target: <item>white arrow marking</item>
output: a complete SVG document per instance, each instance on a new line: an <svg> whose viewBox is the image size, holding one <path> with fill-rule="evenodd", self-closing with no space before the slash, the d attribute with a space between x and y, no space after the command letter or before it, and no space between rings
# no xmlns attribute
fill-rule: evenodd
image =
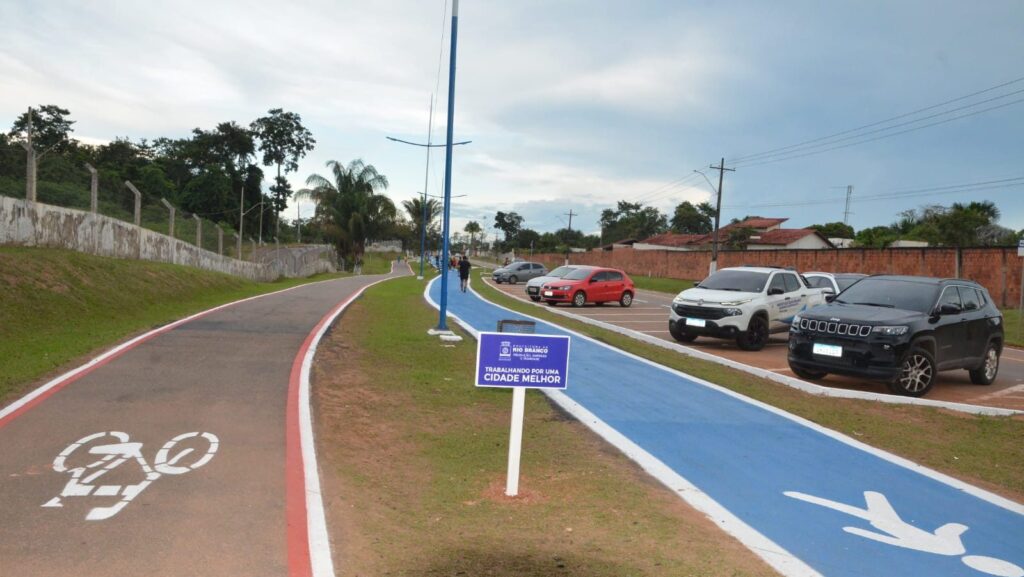
<svg viewBox="0 0 1024 577"><path fill-rule="evenodd" d="M882 493L868 491L864 492L867 508L863 509L799 492L787 491L786 496L835 510L868 521L879 533L856 527L844 527L843 530L849 533L894 546L947 556L958 556L966 552L960 537L969 527L958 523L946 523L933 532L925 531L903 521L896 512Z"/></svg>

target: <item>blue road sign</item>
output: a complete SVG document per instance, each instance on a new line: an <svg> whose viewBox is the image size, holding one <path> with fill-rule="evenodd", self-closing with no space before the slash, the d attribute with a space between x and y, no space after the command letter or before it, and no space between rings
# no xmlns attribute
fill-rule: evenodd
<svg viewBox="0 0 1024 577"><path fill-rule="evenodd" d="M513 387L565 389L567 385L570 338L565 336L483 332L479 334L477 354L476 387Z"/></svg>

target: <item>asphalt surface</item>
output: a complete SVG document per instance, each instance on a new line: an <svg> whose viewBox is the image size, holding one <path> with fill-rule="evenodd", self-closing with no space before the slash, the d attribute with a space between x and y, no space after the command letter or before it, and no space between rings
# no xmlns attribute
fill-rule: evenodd
<svg viewBox="0 0 1024 577"><path fill-rule="evenodd" d="M1024 410L1024 350L1007 347L1003 352L999 374L995 383L989 386L979 386L971 383L967 371L951 371L939 373L937 382L926 398L937 400L1013 409ZM668 331L668 312L674 295L638 289L633 305L625 309L615 304L601 306L589 305L579 308L559 305L559 310L644 333L669 342L675 342ZM686 345L725 358L789 376L796 377L788 367L787 356L788 334L773 334L769 343L762 351L753 352L740 350L733 341L702 337ZM886 394L890 394L884 383L831 375L814 383L826 386ZM525 293L525 282L514 285L496 284L488 278L484 280L493 287L528 303L532 303ZM547 309L546 303L534 303Z"/></svg>
<svg viewBox="0 0 1024 577"><path fill-rule="evenodd" d="M7 421L0 430L0 576L19 576L280 576L289 574L286 511L286 399L295 356L320 319L354 292L382 276L363 276L316 283L236 304L191 321L145 341L71 383L31 409ZM136 496L111 514L124 499L124 488L146 484Z"/></svg>

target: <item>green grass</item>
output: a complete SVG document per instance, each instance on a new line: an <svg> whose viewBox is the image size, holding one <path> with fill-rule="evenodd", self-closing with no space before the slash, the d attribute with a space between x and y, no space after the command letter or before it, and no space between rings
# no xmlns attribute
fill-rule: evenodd
<svg viewBox="0 0 1024 577"><path fill-rule="evenodd" d="M120 341L126 337L223 303L339 275L325 275L308 279L294 279L271 283L255 283L231 276L168 264L105 258L61 250L26 248L0 248L0 402L22 391L32 382L77 358Z"/></svg>
<svg viewBox="0 0 1024 577"><path fill-rule="evenodd" d="M864 442L973 483L1018 501L1024 500L1024 433L1024 417L992 417L971 415L909 405L893 405L859 400L818 397L717 364L670 352L663 348L641 342L626 336L566 318L508 296L484 283L479 277L474 278L473 286L484 297L509 308L571 329L653 361L723 386L737 392L800 416Z"/></svg>
<svg viewBox="0 0 1024 577"><path fill-rule="evenodd" d="M1021 316L1019 308L1007 309L1002 310L1004 318L1004 327L1006 343L1020 347L1024 347L1024 320Z"/></svg>
<svg viewBox="0 0 1024 577"><path fill-rule="evenodd" d="M389 273L391 269L391 262L397 259L401 254L393 252L382 253L366 252L363 257L363 261L362 274L366 275L383 274Z"/></svg>
<svg viewBox="0 0 1024 577"><path fill-rule="evenodd" d="M491 575L615 577L629 575L775 575L768 567L576 421L557 411L539 391L527 392L520 497L504 497L511 392L503 389L478 389L471 386L476 344L471 338L447 347L424 331L436 322L436 311L423 303L423 284L409 276L372 287L348 311L320 349L314 374L319 446L332 524L345 536L337 542L337 557L344 562L346 575Z"/></svg>
<svg viewBox="0 0 1024 577"><path fill-rule="evenodd" d="M675 295L682 291L693 287L695 281L658 277L631 276L635 286L639 289L661 292Z"/></svg>

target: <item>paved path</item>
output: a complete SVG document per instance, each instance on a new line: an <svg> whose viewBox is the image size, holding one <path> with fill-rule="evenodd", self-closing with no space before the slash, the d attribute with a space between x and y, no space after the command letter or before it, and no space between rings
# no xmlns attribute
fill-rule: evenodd
<svg viewBox="0 0 1024 577"><path fill-rule="evenodd" d="M386 277L363 276L320 282L246 301L211 312L144 341L99 365L29 409L0 416L0 576L275 576L309 574L302 450L298 441L297 354L310 344L311 333L325 315L366 285Z"/></svg>
<svg viewBox="0 0 1024 577"><path fill-rule="evenodd" d="M1024 506L919 466L793 416L676 371L672 371L540 321L537 333L572 335L568 390L551 394L556 401L630 456L673 491L706 514L785 575L796 577L986 576L1024 577ZM485 301L472 292L463 294L453 289L448 300L449 312L476 329L493 331L499 318L526 318ZM429 295L436 301L440 295L440 283L432 282Z"/></svg>
<svg viewBox="0 0 1024 577"><path fill-rule="evenodd" d="M971 384L967 370L939 372L935 387L924 398L935 400L1020 410L1024 410L1024 350L1007 347L1001 357L1001 365L997 381L988 387ZM560 311L634 330L668 342L676 342L667 330L668 312L674 295L638 289L634 305L627 309L614 305L599 306L589 305L579 308L559 306ZM788 366L787 353L788 336L784 333L772 335L765 349L756 352L740 350L734 341L703 337L685 345L704 352L795 378ZM824 386L891 395L884 383L851 377L830 375L826 378L813 383ZM498 284L485 280L489 285L509 295L529 303L524 282L516 285Z"/></svg>

